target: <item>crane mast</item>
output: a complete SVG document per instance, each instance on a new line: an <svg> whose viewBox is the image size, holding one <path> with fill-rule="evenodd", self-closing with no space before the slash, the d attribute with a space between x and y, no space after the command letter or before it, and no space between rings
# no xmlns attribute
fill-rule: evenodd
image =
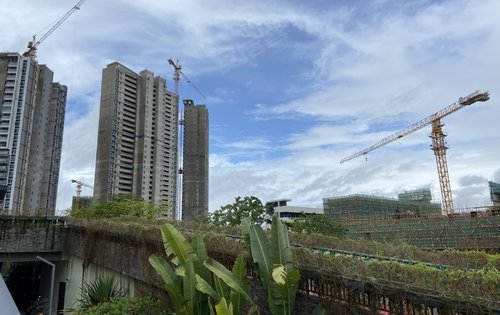
<svg viewBox="0 0 500 315"><path fill-rule="evenodd" d="M443 205L443 212L448 216L453 216L454 211L446 157L446 151L447 149L445 139L446 136L442 130L441 118L445 117L467 106L479 101L483 102L489 100L489 96L488 92L476 91L464 97L460 97L458 101L439 111L389 136L384 138L373 145L358 152L341 159L340 163L343 163L368 153L387 144L391 143L428 125L432 125L432 130L431 134L432 144L431 148L434 152L436 160L438 175L440 183L442 201Z"/></svg>

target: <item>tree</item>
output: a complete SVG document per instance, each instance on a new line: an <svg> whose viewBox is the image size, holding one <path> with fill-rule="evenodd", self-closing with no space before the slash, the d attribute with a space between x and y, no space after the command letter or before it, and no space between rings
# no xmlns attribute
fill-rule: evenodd
<svg viewBox="0 0 500 315"><path fill-rule="evenodd" d="M218 210L214 211L207 219L208 222L217 226L240 226L242 218L249 218L252 224L261 224L264 222L265 208L261 201L256 196L249 196L242 198L237 196L234 203L223 206Z"/></svg>
<svg viewBox="0 0 500 315"><path fill-rule="evenodd" d="M314 233L345 238L348 228L341 224L333 221L328 215L322 214L313 214L304 216L295 220L292 225L292 231L298 233L310 234Z"/></svg>
<svg viewBox="0 0 500 315"><path fill-rule="evenodd" d="M102 203L97 203L83 209L79 209L71 211L71 216L82 218L110 218L124 216L129 216L153 218L164 216L170 211L168 205L164 203L160 203L144 201L141 197L137 197L130 194L113 195L111 201Z"/></svg>

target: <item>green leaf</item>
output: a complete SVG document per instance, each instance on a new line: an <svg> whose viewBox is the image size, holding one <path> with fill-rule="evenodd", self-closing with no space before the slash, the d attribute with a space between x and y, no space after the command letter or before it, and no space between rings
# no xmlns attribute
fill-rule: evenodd
<svg viewBox="0 0 500 315"><path fill-rule="evenodd" d="M180 277L185 277L186 274L185 267L181 265L175 268L175 274L179 276Z"/></svg>
<svg viewBox="0 0 500 315"><path fill-rule="evenodd" d="M203 237L199 232L195 232L192 236L192 245L194 252L198 258L198 260L194 262L195 272L201 276L207 282L211 280L211 275L209 271L204 267L203 262L209 258L207 254L206 249L204 242Z"/></svg>
<svg viewBox="0 0 500 315"><path fill-rule="evenodd" d="M258 306L254 304L254 305L251 306L247 312L247 315L251 315L257 313L257 314L259 313L258 310Z"/></svg>
<svg viewBox="0 0 500 315"><path fill-rule="evenodd" d="M276 274L280 281L276 281L275 291L283 301L283 312L286 314L292 314L298 285L300 278L300 273L298 269L295 269L287 273L282 266L278 266L280 267L275 268ZM273 270L273 278L275 274Z"/></svg>
<svg viewBox="0 0 500 315"><path fill-rule="evenodd" d="M195 310L196 290L196 276L192 259L188 257L185 264L185 276L183 280L183 294L186 301L190 309Z"/></svg>
<svg viewBox="0 0 500 315"><path fill-rule="evenodd" d="M250 236L249 232L251 224L250 219L251 218L246 217L241 220L241 232L247 245L250 245Z"/></svg>
<svg viewBox="0 0 500 315"><path fill-rule="evenodd" d="M280 285L285 284L285 279L287 274L283 265L279 265L273 269L272 276L273 280L278 284Z"/></svg>
<svg viewBox="0 0 500 315"><path fill-rule="evenodd" d="M327 314L325 309L322 303L319 303L313 311L312 315L325 315Z"/></svg>
<svg viewBox="0 0 500 315"><path fill-rule="evenodd" d="M239 255L241 256L238 256L233 266L232 271L233 275L238 279L242 280L246 279L247 273L246 266L243 255Z"/></svg>
<svg viewBox="0 0 500 315"><path fill-rule="evenodd" d="M208 295L215 301L219 301L219 296L216 291L212 288L210 284L200 276L196 274L196 281L197 281L196 285L196 289L201 292Z"/></svg>
<svg viewBox="0 0 500 315"><path fill-rule="evenodd" d="M270 281L270 274L272 269L272 265L269 256L269 241L266 237L264 232L261 227L256 225L252 225L249 230L250 234L250 247L252 259L254 263L258 265L258 271L265 291L269 292L271 282Z"/></svg>
<svg viewBox="0 0 500 315"><path fill-rule="evenodd" d="M281 221L277 216L273 216L272 221L272 225L270 247L270 260L273 265L283 265L285 269L288 273L293 267L293 254L289 243L288 236L287 227Z"/></svg>
<svg viewBox="0 0 500 315"><path fill-rule="evenodd" d="M199 232L195 232L192 236L192 245L193 249L199 260L204 261L208 259L208 257L206 249L204 242L203 237Z"/></svg>
<svg viewBox="0 0 500 315"><path fill-rule="evenodd" d="M225 283L225 282L218 277L214 274L213 276L214 278L214 282L217 294L218 294L220 298L224 297L229 299L231 290L230 289Z"/></svg>
<svg viewBox="0 0 500 315"><path fill-rule="evenodd" d="M225 284L238 293L243 295L243 296L248 302L253 304L253 301L249 294L239 279L237 278L228 270L221 264L213 259L209 258L204 264L213 274L225 282Z"/></svg>
<svg viewBox="0 0 500 315"><path fill-rule="evenodd" d="M214 309L214 308L210 300L208 302L209 305L210 315L216 315Z"/></svg>
<svg viewBox="0 0 500 315"><path fill-rule="evenodd" d="M215 307L217 315L233 315L233 310L232 305L229 301L229 305L227 302L225 298L222 298L220 302Z"/></svg>
<svg viewBox="0 0 500 315"><path fill-rule="evenodd" d="M166 224L161 227L162 235L164 242L168 242L173 252L178 258L181 264L185 264L186 260L190 257L194 257L193 261L197 259L191 246L182 234L170 224Z"/></svg>
<svg viewBox="0 0 500 315"><path fill-rule="evenodd" d="M149 258L150 263L157 272L162 278L164 282L165 286L173 305L176 310L180 309L184 304L184 298L178 286L179 281L179 277L175 273L171 266L162 258L152 254Z"/></svg>
<svg viewBox="0 0 500 315"><path fill-rule="evenodd" d="M232 273L235 277L235 278L240 280L243 287L245 291L249 291L249 286L247 282L246 275L246 266L243 255L239 255L233 266ZM233 291L232 290L230 298L232 304L235 311L239 311L241 307L244 303L244 299L243 295L237 292Z"/></svg>

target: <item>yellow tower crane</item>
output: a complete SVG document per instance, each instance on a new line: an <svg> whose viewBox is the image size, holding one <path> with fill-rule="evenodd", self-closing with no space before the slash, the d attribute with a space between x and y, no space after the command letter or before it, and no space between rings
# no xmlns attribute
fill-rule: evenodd
<svg viewBox="0 0 500 315"><path fill-rule="evenodd" d="M71 182L76 184L76 196L75 205L75 209L79 209L80 207L80 202L82 187L92 188L94 187L90 185L74 179L72 179Z"/></svg>
<svg viewBox="0 0 500 315"><path fill-rule="evenodd" d="M442 129L441 118L449 115L467 106L479 101L483 102L489 100L489 96L488 92L476 91L464 97L460 97L458 101L418 122L395 133L383 139L369 147L356 153L342 159L340 163L346 162L355 158L366 154L380 147L390 143L422 128L428 125L432 125L432 130L431 134L432 144L431 148L434 152L436 160L438 175L440 183L443 212L449 217L453 216L454 212L452 196L447 164L446 155L447 145L446 147L445 136Z"/></svg>
<svg viewBox="0 0 500 315"><path fill-rule="evenodd" d="M71 15L77 10L79 10L81 5L87 0L79 0L73 7L54 23L54 25L38 40L36 40L36 35L34 35L32 41L29 42L27 47L28 49L23 55L23 56L36 58L36 52L39 45L51 34Z"/></svg>

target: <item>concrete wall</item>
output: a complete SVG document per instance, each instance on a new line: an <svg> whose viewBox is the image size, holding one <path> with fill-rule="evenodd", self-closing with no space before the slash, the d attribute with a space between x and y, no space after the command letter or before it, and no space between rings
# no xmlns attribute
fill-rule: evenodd
<svg viewBox="0 0 500 315"><path fill-rule="evenodd" d="M64 247L65 235L67 231L66 226L48 222L24 221L0 220L0 261L6 261L14 256L18 256L23 254L27 255L36 256L36 254L51 253L55 253L60 255Z"/></svg>
<svg viewBox="0 0 500 315"><path fill-rule="evenodd" d="M82 258L74 256L68 256L64 266L61 265L56 277L56 283L65 282L66 288L64 308L74 308L78 306L78 300L81 295L81 289L84 284L94 281L100 277L109 275L114 276L116 285L128 291L129 296L134 296L135 294L136 280L131 277L96 264L91 263L84 269L84 261ZM57 298L54 296L54 303L56 303Z"/></svg>

